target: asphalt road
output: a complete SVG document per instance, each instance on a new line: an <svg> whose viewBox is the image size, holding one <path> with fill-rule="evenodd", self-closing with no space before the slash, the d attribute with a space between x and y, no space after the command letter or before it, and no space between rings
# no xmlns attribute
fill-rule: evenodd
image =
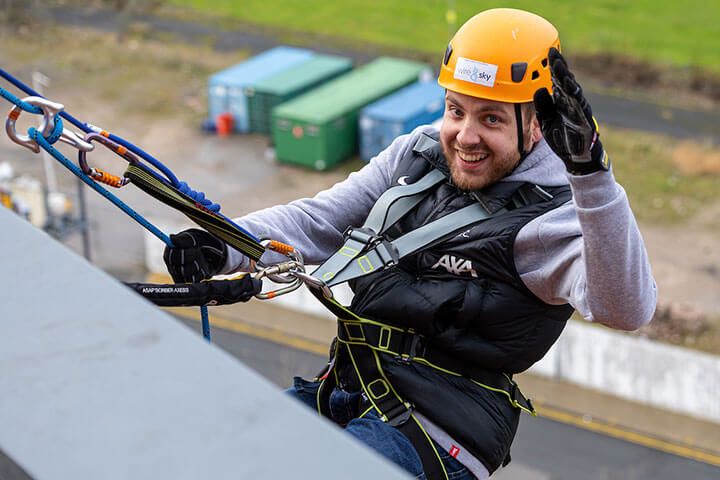
<svg viewBox="0 0 720 480"><path fill-rule="evenodd" d="M720 476L720 468L707 464L677 456L544 418L522 415L518 433L511 452L513 460L509 466L495 474L492 478L502 480L625 480L717 480ZM282 388L288 387L294 375L312 376L324 365L325 357L215 327L212 332L214 343ZM182 319L185 324L200 335L198 322Z"/></svg>

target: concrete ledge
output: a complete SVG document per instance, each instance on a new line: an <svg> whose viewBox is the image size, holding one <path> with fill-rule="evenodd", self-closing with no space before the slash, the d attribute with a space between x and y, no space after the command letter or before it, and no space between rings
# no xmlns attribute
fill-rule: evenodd
<svg viewBox="0 0 720 480"><path fill-rule="evenodd" d="M6 280L0 292L4 315L0 327L0 450L31 477L39 480L83 478L128 479L335 478L340 470L345 478L406 478L400 471L276 389L258 375L175 320L7 210L0 208L0 270Z"/></svg>

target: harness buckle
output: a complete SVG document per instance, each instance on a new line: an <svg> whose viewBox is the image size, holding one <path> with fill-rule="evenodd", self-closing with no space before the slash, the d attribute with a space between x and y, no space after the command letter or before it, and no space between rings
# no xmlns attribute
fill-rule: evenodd
<svg viewBox="0 0 720 480"><path fill-rule="evenodd" d="M388 412L385 413L385 423L395 428L399 427L408 422L410 419L414 410L414 405L408 402L404 402L399 404Z"/></svg>
<svg viewBox="0 0 720 480"><path fill-rule="evenodd" d="M391 267L399 263L399 253L396 247L386 240L381 238L375 246L375 250L383 263L383 267L386 268Z"/></svg>
<svg viewBox="0 0 720 480"><path fill-rule="evenodd" d="M344 233L344 237L346 240L349 239L356 241L362 244L367 248L372 246L376 243L382 240L382 237L380 236L370 228L356 228L348 227Z"/></svg>
<svg viewBox="0 0 720 480"><path fill-rule="evenodd" d="M424 355L426 351L426 345L423 336L415 333L411 329L403 335L402 345L402 349L395 359L401 363L408 364L416 357Z"/></svg>
<svg viewBox="0 0 720 480"><path fill-rule="evenodd" d="M507 377L510 383L510 385L508 393L510 396L513 403L522 407L527 408L531 412L535 412L535 408L530 399L524 396L520 389L518 384L511 378Z"/></svg>

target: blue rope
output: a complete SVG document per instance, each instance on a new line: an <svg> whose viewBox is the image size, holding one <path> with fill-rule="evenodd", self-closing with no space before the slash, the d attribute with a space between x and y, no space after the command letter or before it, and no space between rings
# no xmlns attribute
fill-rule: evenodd
<svg viewBox="0 0 720 480"><path fill-rule="evenodd" d="M54 124L55 124L50 136L46 139L48 143L53 144L57 142L61 135L63 131L63 123L61 118L55 118Z"/></svg>
<svg viewBox="0 0 720 480"><path fill-rule="evenodd" d="M13 95L5 89L0 88L0 95L4 98L17 106L23 110L27 112L35 114L39 114L43 113L41 108L30 104L21 100Z"/></svg>
<svg viewBox="0 0 720 480"><path fill-rule="evenodd" d="M203 336L209 343L211 340L210 328L209 319L209 315L207 305L203 305L200 307L201 311L201 316L202 330Z"/></svg>
<svg viewBox="0 0 720 480"><path fill-rule="evenodd" d="M132 152L139 156L158 169L166 178L172 186L178 189L221 217L236 228L241 231L255 241L259 243L260 241L257 237L238 225L229 218L220 212L221 206L213 202L206 198L204 192L192 190L185 182L180 182L173 172L158 160L138 147L120 137L109 132L108 138L116 143L123 146ZM3 69L0 68L0 76L28 95L42 97L40 94L14 77ZM58 115L67 120L75 126L86 133L94 132L98 133L103 130L87 123L82 122L63 110ZM15 101L25 103L5 90L0 87L0 93L4 92L12 98L9 98L4 95L2 96L15 104ZM181 185L184 183L188 190L183 191ZM162 180L154 171L153 175ZM34 108L39 108L29 105L25 104L29 107ZM35 113L42 113L41 109L40 111Z"/></svg>
<svg viewBox="0 0 720 480"><path fill-rule="evenodd" d="M218 213L221 207L218 203L214 203L210 200L206 198L204 192L192 190L187 184L186 182L181 181L177 187L179 191L188 196L208 209L216 213Z"/></svg>
<svg viewBox="0 0 720 480"><path fill-rule="evenodd" d="M44 138L36 128L32 127L28 130L29 137L36 142L42 148L50 154L64 166L85 183L114 204L134 220L153 234L167 245L172 247L172 242L168 236L152 224L121 200L92 179L92 178L84 174L80 168L68 159L59 151L50 144L48 140Z"/></svg>
<svg viewBox="0 0 720 480"><path fill-rule="evenodd" d="M162 241L169 247L173 246L171 239L164 233L125 203L91 178L82 172L80 168L68 159L51 144L50 139L44 138L36 128L32 127L28 130L29 137L84 182L119 208L143 227L149 231ZM209 343L211 340L209 317L208 309L206 305L200 306L202 325L202 335Z"/></svg>

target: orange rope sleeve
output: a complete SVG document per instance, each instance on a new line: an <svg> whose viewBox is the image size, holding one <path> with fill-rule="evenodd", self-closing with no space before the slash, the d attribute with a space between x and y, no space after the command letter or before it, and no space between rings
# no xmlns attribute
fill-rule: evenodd
<svg viewBox="0 0 720 480"><path fill-rule="evenodd" d="M271 240L267 247L270 250L286 255L288 255L295 252L295 248L287 244L277 241Z"/></svg>
<svg viewBox="0 0 720 480"><path fill-rule="evenodd" d="M117 188L123 187L126 183L123 178L103 171L99 169L93 169L91 174L93 178L97 181L108 185Z"/></svg>

